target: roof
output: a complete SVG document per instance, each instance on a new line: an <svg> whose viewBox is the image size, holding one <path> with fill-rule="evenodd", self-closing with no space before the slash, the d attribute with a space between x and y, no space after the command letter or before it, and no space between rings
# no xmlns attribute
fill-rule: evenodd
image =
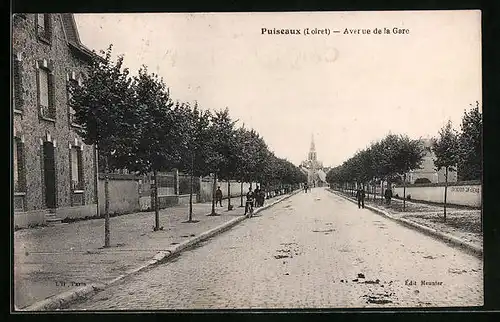
<svg viewBox="0 0 500 322"><path fill-rule="evenodd" d="M91 50L81 43L76 23L73 14L69 13L62 13L60 14L67 43L70 47L74 49L80 53L88 57L86 58L90 58L95 54Z"/></svg>

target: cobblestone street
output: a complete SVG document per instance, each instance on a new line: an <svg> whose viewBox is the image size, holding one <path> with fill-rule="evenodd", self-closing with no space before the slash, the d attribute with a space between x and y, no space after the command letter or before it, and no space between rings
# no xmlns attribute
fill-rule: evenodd
<svg viewBox="0 0 500 322"><path fill-rule="evenodd" d="M478 306L483 305L483 278L482 261L442 242L400 225L366 209L358 209L356 205L321 188L314 188L311 193L299 193L220 235L204 242L194 249L186 251L173 260L128 278L84 301L71 306L67 310L121 310L259 308L322 308Z"/></svg>

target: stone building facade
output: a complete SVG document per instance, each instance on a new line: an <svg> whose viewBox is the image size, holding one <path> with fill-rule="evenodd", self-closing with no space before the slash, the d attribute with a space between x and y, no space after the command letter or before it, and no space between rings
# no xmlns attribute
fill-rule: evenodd
<svg viewBox="0 0 500 322"><path fill-rule="evenodd" d="M93 146L85 145L75 130L79 126L73 122L72 115L73 111L68 103L69 97L68 85L72 82L81 83L93 53L81 44L73 14L15 14L12 19L12 60L11 65L13 125L12 165L14 196L14 225L22 227L56 221L59 219L90 216L95 216L97 208L97 162Z"/></svg>

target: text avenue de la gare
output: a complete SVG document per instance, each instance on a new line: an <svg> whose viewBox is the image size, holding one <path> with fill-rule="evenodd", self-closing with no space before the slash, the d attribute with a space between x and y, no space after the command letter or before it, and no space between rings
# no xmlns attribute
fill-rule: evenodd
<svg viewBox="0 0 500 322"><path fill-rule="evenodd" d="M285 28L281 29L277 28L261 28L261 35L267 34L268 35L330 35L330 33L337 34L351 34L362 35L379 34L383 34L406 35L410 33L409 29L395 27L389 28L384 27L384 28L363 29L357 28L346 28L335 30L331 30L328 28L315 28L293 29Z"/></svg>

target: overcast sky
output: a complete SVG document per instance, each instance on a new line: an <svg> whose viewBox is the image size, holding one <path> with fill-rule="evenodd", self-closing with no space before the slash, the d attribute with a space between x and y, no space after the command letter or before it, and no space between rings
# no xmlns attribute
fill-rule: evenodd
<svg viewBox="0 0 500 322"><path fill-rule="evenodd" d="M286 158L297 165L306 158L313 132L318 158L326 166L336 166L373 141L383 138L388 132L406 134L413 138L434 136L449 118L458 130L463 111L477 100L481 102L481 70L480 11L429 11L425 12L237 13L191 14L167 13L141 14L75 14L81 40L89 48L99 50L114 44L114 53L125 55L124 64L134 73L144 64L164 78L173 98L186 102L197 100L201 108L221 109L227 106L233 118L258 131L277 156ZM385 27L391 29L391 34L343 34L346 29L372 29ZM262 29L301 29L301 35L276 35L262 34ZM330 28L330 35L303 35L303 28ZM392 34L393 27L409 30L409 34Z"/></svg>

